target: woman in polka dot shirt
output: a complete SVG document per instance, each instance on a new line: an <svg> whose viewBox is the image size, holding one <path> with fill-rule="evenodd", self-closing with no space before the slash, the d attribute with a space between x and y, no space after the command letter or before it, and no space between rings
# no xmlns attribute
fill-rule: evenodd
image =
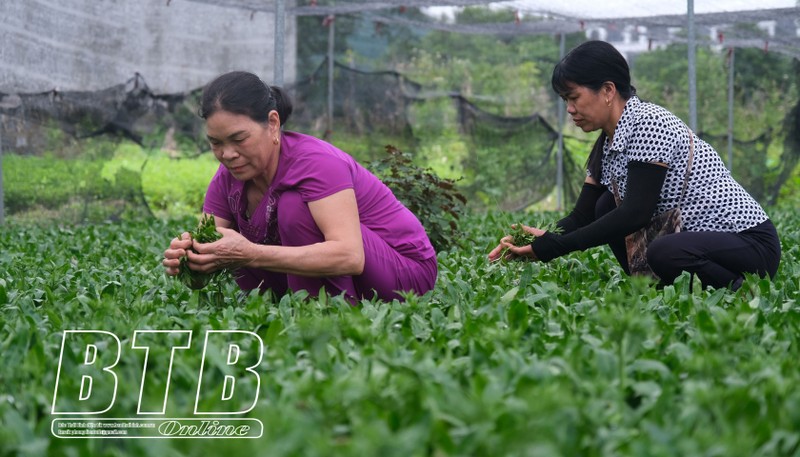
<svg viewBox="0 0 800 457"><path fill-rule="evenodd" d="M630 83L629 67L623 56L610 44L600 41L590 41L577 46L553 70L552 87L566 102L568 112L576 126L587 132L601 130L587 163L587 176L575 207L568 216L557 222L559 234L530 227L523 228L537 237L530 246L513 246L508 235L489 254L490 261L498 259L503 248L508 247L512 255L547 261L573 251L608 244L625 271L629 273L624 237L647 224L653 216L679 206L682 212L682 231L659 238L649 245L647 255L648 264L664 284L669 284L684 271L696 274L705 286L739 288L746 272L764 276L775 276L780 261L781 249L776 229L760 205L733 179L714 149L698 137L676 116L660 106L641 101ZM690 151L693 150L693 160L683 196L682 192ZM617 207L612 190L615 181L622 201Z"/></svg>

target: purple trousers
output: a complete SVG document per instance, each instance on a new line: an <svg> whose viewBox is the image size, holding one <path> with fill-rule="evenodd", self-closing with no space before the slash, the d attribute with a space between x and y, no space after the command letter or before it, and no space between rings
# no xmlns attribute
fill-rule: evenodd
<svg viewBox="0 0 800 457"><path fill-rule="evenodd" d="M305 290L315 297L322 288L333 297L344 293L351 301L363 298L370 299L377 298L383 300L402 299L400 292L412 292L421 295L433 289L437 275L437 260L435 256L422 261L403 256L390 246L373 231L362 224L361 228L365 257L364 269L361 275L353 276L319 277L310 277L251 269L240 269L237 283L244 289L270 289L280 297L287 289L294 291ZM314 221L307 204L297 192L287 191L281 195L277 215L280 238L282 246L301 246L324 242L324 236Z"/></svg>

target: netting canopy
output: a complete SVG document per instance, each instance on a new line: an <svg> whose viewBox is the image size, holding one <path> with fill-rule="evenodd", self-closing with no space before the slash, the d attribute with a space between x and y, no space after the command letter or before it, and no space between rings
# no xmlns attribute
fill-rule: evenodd
<svg viewBox="0 0 800 457"><path fill-rule="evenodd" d="M731 162L741 161L752 166L735 169L738 177L756 197L773 202L799 161L800 11L795 0L768 0L756 6L737 0L700 1L689 16L686 1L590 2L423 0L144 0L37 2L9 0L0 3L0 37L0 147L7 156L74 158L66 150L86 151L86 140L105 138L130 142L148 151L167 150L175 160L198 156L207 148L196 104L202 85L218 74L233 69L251 70L269 82L281 79L296 103L288 128L322 136L366 163L379 157L387 143L412 152L420 163L458 181L474 206L519 210L557 195L559 208L570 203L582 181L583 163L593 138L565 125L559 101L549 88L549 72L567 49L588 38L610 41L629 59L640 90L688 120L688 104L699 103L702 115L696 128ZM696 71L702 74L699 95L687 93L687 49L699 49ZM28 203L15 201L5 205L16 212ZM725 107L731 104L735 121L728 121ZM136 195L148 194L147 186L139 184ZM726 95L729 76L733 82L730 95Z"/></svg>
<svg viewBox="0 0 800 457"><path fill-rule="evenodd" d="M58 4L9 0L0 3L0 32L4 45L0 50L3 69L0 73L0 92L31 92L52 90L97 90L123 82L137 73L143 76L154 91L160 93L190 90L199 86L215 75L230 68L247 67L270 79L274 71L274 44L280 40L285 50L281 67L286 69L286 81L293 81L297 46L295 25L298 18L342 15L366 18L373 23L406 25L469 34L508 35L571 33L585 31L603 40L617 33L626 35L623 48L633 44L660 45L683 38L678 30L687 26L687 2L681 0L629 2L593 2L584 0L565 3L525 0L498 2L471 0L318 1L314 0L167 0L117 1L69 0ZM756 7L746 0L698 1L694 22L711 33L699 34L700 41L724 39L726 43L737 46L758 47L794 55L800 54L800 36L797 32L799 16L796 0L771 0L759 2ZM448 17L460 8L475 5L486 6L507 14L493 23L470 24L416 19L403 11L414 8ZM276 16L279 9L286 20L277 25ZM759 23L759 28L743 28L736 25Z"/></svg>

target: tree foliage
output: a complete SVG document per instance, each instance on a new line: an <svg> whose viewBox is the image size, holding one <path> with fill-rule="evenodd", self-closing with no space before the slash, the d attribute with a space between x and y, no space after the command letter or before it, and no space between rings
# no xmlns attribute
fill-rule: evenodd
<svg viewBox="0 0 800 457"><path fill-rule="evenodd" d="M798 83L792 59L758 49L736 49L734 59L734 78L733 175L754 197L763 202L774 202L778 195L780 187L789 177L790 173L783 173L783 163L795 164L797 151L784 147L784 138L793 130L785 128L786 120L798 102ZM641 54L634 60L632 70L639 97L666 107L688 123L689 115L687 49L685 45L673 45L663 49ZM697 50L696 68L697 80L697 134L714 146L727 162L728 101L728 87L729 55L725 50L717 51L702 47Z"/></svg>
<svg viewBox="0 0 800 457"><path fill-rule="evenodd" d="M539 115L551 125L557 125L556 113L559 100L550 87L550 72L559 59L559 37L554 35L509 35L497 36L439 31L424 27L379 23L362 15L337 17L336 40L336 59L361 68L397 71L424 88L405 114L413 132L416 161L443 176L463 179L460 184L470 195L470 203L485 201L479 195L496 200L509 192L509 181L499 169L508 164L536 161L531 148L494 145L481 153L487 141L475 143L463 126L463 117L453 97L462 97L493 115L507 117ZM735 50L735 76L733 174L760 202L775 202L783 183L792 180L794 164L789 114L797 102L798 89L793 60L777 53L751 48ZM684 120L689 120L687 49L685 44L675 44L630 57L634 82L642 98L663 105ZM699 46L696 54L698 133L716 148L727 162L728 119L727 100L728 49ZM482 6L458 9L454 19L457 24L505 23L514 28L514 15L508 10L492 10ZM299 61L313 48L318 58L327 48L327 31L320 27L316 18L303 21ZM389 13L420 21L433 21L415 7ZM566 125L565 134L587 143L595 136ZM587 39L583 33L566 35L566 50ZM760 31L752 24L736 24L730 34L744 30L750 35ZM486 156L501 158L504 165L492 167Z"/></svg>

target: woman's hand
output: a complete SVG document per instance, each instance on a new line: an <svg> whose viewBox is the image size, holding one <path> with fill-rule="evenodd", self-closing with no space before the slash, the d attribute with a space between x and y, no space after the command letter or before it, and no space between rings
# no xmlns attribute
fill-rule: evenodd
<svg viewBox="0 0 800 457"><path fill-rule="evenodd" d="M501 239L499 244L488 254L488 259L493 262L500 259L504 252L506 257L510 259L518 257L526 257L532 260L538 260L530 244L526 244L522 246L516 246L514 243L514 235L506 235ZM546 231L537 228L521 225L521 227L525 232L537 237L542 236ZM516 229L517 225L512 223L512 229Z"/></svg>
<svg viewBox="0 0 800 457"><path fill-rule="evenodd" d="M229 228L217 227L217 231L222 234L222 238L212 243L200 243L194 240L192 246L196 252L187 251L190 268L198 272L209 273L223 269L235 269L248 265L252 260L249 254L253 252L252 243L235 230Z"/></svg>
<svg viewBox="0 0 800 457"><path fill-rule="evenodd" d="M180 238L175 238L170 242L170 246L164 253L164 259L162 262L166 270L166 275L174 276L178 274L180 270L180 259L185 256L192 246L193 242L188 231L181 234Z"/></svg>

